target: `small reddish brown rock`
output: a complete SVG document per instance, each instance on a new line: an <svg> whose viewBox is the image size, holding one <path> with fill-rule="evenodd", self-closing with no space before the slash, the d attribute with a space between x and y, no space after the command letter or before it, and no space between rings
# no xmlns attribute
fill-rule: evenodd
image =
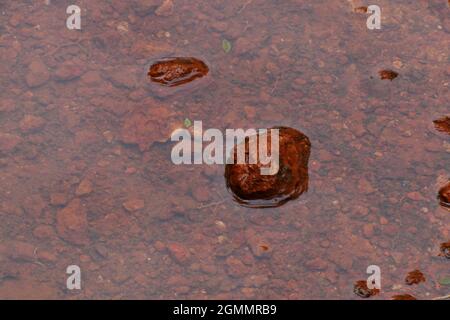
<svg viewBox="0 0 450 320"><path fill-rule="evenodd" d="M127 211L132 212L142 209L145 205L144 200L140 199L135 199L135 198L128 200L122 204Z"/></svg>
<svg viewBox="0 0 450 320"><path fill-rule="evenodd" d="M48 81L50 77L50 74L47 67L40 58L34 58L29 65L27 75L26 73L25 79L29 87L37 87L42 85Z"/></svg>
<svg viewBox="0 0 450 320"><path fill-rule="evenodd" d="M169 106L152 102L144 102L146 107L134 111L127 115L123 121L120 133L119 140L127 144L138 144L140 151L147 151L154 142L164 142L168 140L171 134L175 129L180 127L180 120L175 111Z"/></svg>
<svg viewBox="0 0 450 320"><path fill-rule="evenodd" d="M405 283L408 285L417 284L421 282L425 282L426 281L425 277L422 272L421 272L418 270L414 270L410 272L409 272L405 279Z"/></svg>
<svg viewBox="0 0 450 320"><path fill-rule="evenodd" d="M254 231L253 230L249 230L245 232L247 242L254 256L259 258L268 257L272 254L272 248L271 244Z"/></svg>
<svg viewBox="0 0 450 320"><path fill-rule="evenodd" d="M16 147L22 140L19 136L14 135L6 133L0 133L0 152L9 152L15 149Z"/></svg>
<svg viewBox="0 0 450 320"><path fill-rule="evenodd" d="M368 7L366 6L359 6L361 7L357 7L352 10L356 13L367 13L368 9Z"/></svg>
<svg viewBox="0 0 450 320"><path fill-rule="evenodd" d="M54 73L53 76L55 80L62 81L68 81L73 80L80 77L84 73L84 69L83 64L81 61L67 61L58 66L58 67Z"/></svg>
<svg viewBox="0 0 450 320"><path fill-rule="evenodd" d="M311 145L308 137L299 131L291 128L284 127L274 128L279 130L279 169L277 173L273 175L261 175L261 169L263 166L259 161L255 164L243 163L245 164L227 164L225 170L225 176L227 187L232 193L236 201L244 206L259 208L280 206L290 200L298 197L308 189L308 163ZM249 156L249 138L245 142L246 156ZM261 139L267 139L266 135L263 136L258 134L258 144ZM237 160L237 145L232 152ZM268 147L269 152L271 148L271 143L269 138Z"/></svg>
<svg viewBox="0 0 450 320"><path fill-rule="evenodd" d="M379 289L373 288L374 289L369 289L367 285L367 281L365 280L358 280L354 285L354 287L353 292L360 297L364 298L368 298L372 296L376 295L379 293Z"/></svg>
<svg viewBox="0 0 450 320"><path fill-rule="evenodd" d="M32 115L25 115L23 119L21 120L19 125L22 132L27 133L35 132L40 130L41 129L42 129L45 124L45 120L41 117Z"/></svg>
<svg viewBox="0 0 450 320"><path fill-rule="evenodd" d="M152 63L149 69L148 74L150 81L158 83L164 86L172 87L181 85L203 77L207 75L209 71L208 66L201 60L191 57L168 57Z"/></svg>
<svg viewBox="0 0 450 320"><path fill-rule="evenodd" d="M61 206L66 204L68 200L66 194L62 193L52 193L50 196L50 201L51 205L56 206Z"/></svg>
<svg viewBox="0 0 450 320"><path fill-rule="evenodd" d="M155 14L158 16L162 16L165 17L170 16L173 12L174 5L172 0L164 0L162 4L155 10Z"/></svg>
<svg viewBox="0 0 450 320"><path fill-rule="evenodd" d="M88 230L88 226L86 210L82 205L79 199L75 199L70 202L66 207L58 212L56 218L57 221L56 226L57 231L59 236L63 239L74 244L81 245L89 243Z"/></svg>
<svg viewBox="0 0 450 320"><path fill-rule="evenodd" d="M75 193L76 193L77 196L82 196L87 195L91 193L93 188L91 181L87 179L83 179L77 188Z"/></svg>
<svg viewBox="0 0 450 320"><path fill-rule="evenodd" d="M380 71L379 72L380 78L383 80L392 80L398 77L398 73L394 71L390 70L382 70Z"/></svg>
<svg viewBox="0 0 450 320"><path fill-rule="evenodd" d="M392 298L392 300L418 300L415 297L409 294L402 294L400 295L394 295Z"/></svg>
<svg viewBox="0 0 450 320"><path fill-rule="evenodd" d="M189 250L184 246L178 243L171 243L167 245L167 248L170 254L174 260L181 264L185 263L189 260L190 256Z"/></svg>
<svg viewBox="0 0 450 320"><path fill-rule="evenodd" d="M440 205L444 207L450 208L450 182L449 182L440 189L438 194L438 198L440 202Z"/></svg>
<svg viewBox="0 0 450 320"><path fill-rule="evenodd" d="M450 259L450 240L449 242L443 243L440 245L440 249L441 255L442 255L448 259Z"/></svg>
<svg viewBox="0 0 450 320"><path fill-rule="evenodd" d="M435 128L440 132L446 133L450 135L450 117L448 116L438 119L433 121Z"/></svg>

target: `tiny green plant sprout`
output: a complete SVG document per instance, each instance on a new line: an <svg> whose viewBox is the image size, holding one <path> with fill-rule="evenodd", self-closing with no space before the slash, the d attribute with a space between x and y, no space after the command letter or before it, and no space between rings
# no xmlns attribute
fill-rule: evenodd
<svg viewBox="0 0 450 320"><path fill-rule="evenodd" d="M191 120L189 118L185 118L184 122L184 126L187 128L189 128L192 124Z"/></svg>
<svg viewBox="0 0 450 320"><path fill-rule="evenodd" d="M223 39L222 42L222 47L225 53L229 53L231 51L232 47L231 43L227 39Z"/></svg>

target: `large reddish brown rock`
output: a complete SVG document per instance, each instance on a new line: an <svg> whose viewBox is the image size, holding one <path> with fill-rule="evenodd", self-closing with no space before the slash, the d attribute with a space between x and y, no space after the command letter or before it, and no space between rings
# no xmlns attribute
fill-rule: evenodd
<svg viewBox="0 0 450 320"><path fill-rule="evenodd" d="M88 224L86 210L82 205L79 199L74 199L63 209L58 211L56 219L56 227L58 235L63 239L74 244L81 245L89 243L88 230Z"/></svg>
<svg viewBox="0 0 450 320"><path fill-rule="evenodd" d="M232 193L236 201L244 206L253 207L275 207L281 205L290 200L298 197L308 189L308 163L311 145L308 137L299 131L291 128L283 127L279 128L279 169L277 173L273 175L262 175L261 172L262 165L259 161L255 164L227 164L225 170L225 176L227 187ZM246 150L247 156L249 151L249 138L246 141ZM237 148L236 145L233 151L237 160ZM268 150L271 151L271 143L269 138L268 146ZM261 138L266 140L266 136L260 136L258 140L258 145Z"/></svg>

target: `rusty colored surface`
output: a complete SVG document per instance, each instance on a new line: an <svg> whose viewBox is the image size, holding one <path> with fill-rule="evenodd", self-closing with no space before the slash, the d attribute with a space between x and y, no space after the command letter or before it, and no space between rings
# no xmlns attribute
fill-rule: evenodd
<svg viewBox="0 0 450 320"><path fill-rule="evenodd" d="M0 1L0 285L0 298L115 299L359 299L353 292L354 279L365 279L368 265L379 264L382 272L382 291L374 298L387 299L403 291L422 299L448 295L448 286L437 286L438 280L447 277L450 260L439 256L441 242L450 240L450 217L448 209L440 205L435 196L449 180L450 143L448 134L437 131L433 121L449 115L449 74L450 21L447 1L377 0L382 16L381 30L367 30L367 12L355 13L354 9L369 4L363 1L187 0L79 0L82 30L65 29L67 1ZM308 192L278 208L256 209L237 205L225 186L223 165L174 165L171 160L171 129L184 127L184 119L202 120L205 128L230 129L285 127L300 128L313 144L308 166ZM163 86L148 79L149 64L163 57L195 57L208 64L208 75L174 87ZM67 266L77 264L82 270L82 290L66 290ZM419 267L428 280L406 292L403 272ZM393 81L381 80L378 71L385 69L400 73ZM223 41L228 40L231 50L224 51Z"/></svg>
<svg viewBox="0 0 450 320"><path fill-rule="evenodd" d="M236 201L245 206L257 208L272 207L280 206L290 200L297 198L308 189L308 162L310 154L311 144L307 136L300 132L291 128L282 127L273 129L279 129L279 167L277 173L273 175L261 175L261 169L263 166L256 155L249 156L249 139L244 142L245 146L246 158L252 157L259 160L256 164L249 164L248 159L246 164L227 164L225 168L225 178L227 186L232 193ZM261 139L267 140L269 155L271 152L271 139L267 139L269 135L258 134L257 137L259 151ZM233 148L234 159L237 159L237 151L238 147Z"/></svg>

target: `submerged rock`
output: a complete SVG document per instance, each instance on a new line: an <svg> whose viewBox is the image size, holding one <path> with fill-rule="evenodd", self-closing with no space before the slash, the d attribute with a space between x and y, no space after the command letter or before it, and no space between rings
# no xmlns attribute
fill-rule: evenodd
<svg viewBox="0 0 450 320"><path fill-rule="evenodd" d="M446 116L433 121L435 128L440 132L446 133L450 135L450 117Z"/></svg>
<svg viewBox="0 0 450 320"><path fill-rule="evenodd" d="M181 91L193 91L201 87L203 87L211 83L209 74L210 70L206 63L198 59L190 57L170 57L160 59L150 64L147 73L147 78L150 82L148 89L154 94L160 98L164 98Z"/></svg>
<svg viewBox="0 0 450 320"><path fill-rule="evenodd" d="M273 175L261 175L261 168L264 167L259 161L255 164L249 164L247 160L245 164L227 164L225 170L225 176L227 187L232 193L236 201L243 206L259 208L280 206L290 200L298 197L308 189L308 163L311 145L307 136L300 132L294 129L285 127L275 128L279 130L279 169L277 173ZM249 159L249 138L245 142L246 158ZM258 150L259 148L261 139L265 139L268 137L258 134ZM269 138L267 149L271 151L271 143ZM236 160L237 147L235 146L233 150Z"/></svg>
<svg viewBox="0 0 450 320"><path fill-rule="evenodd" d="M409 272L405 279L405 283L408 285L417 284L421 282L425 282L426 281L425 277L421 271L417 270L412 270L414 271Z"/></svg>
<svg viewBox="0 0 450 320"><path fill-rule="evenodd" d="M442 187L439 191L438 196L439 202L440 200L440 205L444 207L450 208L450 182L447 183L447 184Z"/></svg>
<svg viewBox="0 0 450 320"><path fill-rule="evenodd" d="M392 298L392 300L418 300L415 297L409 294L402 294L400 295L394 295Z"/></svg>
<svg viewBox="0 0 450 320"><path fill-rule="evenodd" d="M149 68L148 75L151 81L161 84L161 85L170 87L177 86L190 82L198 78L202 78L208 74L209 70L208 66L203 61L190 57L178 57L174 58L165 58L151 64Z"/></svg>
<svg viewBox="0 0 450 320"><path fill-rule="evenodd" d="M368 298L372 296L376 295L379 293L379 289L373 288L374 289L369 289L367 285L367 281L365 280L358 280L354 285L354 287L353 292L357 295L362 298Z"/></svg>
<svg viewBox="0 0 450 320"><path fill-rule="evenodd" d="M442 255L448 259L450 259L450 240L449 242L443 243L440 246L441 255Z"/></svg>
<svg viewBox="0 0 450 320"><path fill-rule="evenodd" d="M70 202L65 208L57 212L56 221L56 227L58 235L63 239L71 243L78 245L84 245L89 243L88 228L87 214L85 209L79 200L75 199Z"/></svg>
<svg viewBox="0 0 450 320"><path fill-rule="evenodd" d="M383 80L392 80L398 77L398 73L394 71L390 70L382 70L380 71L379 72L380 78Z"/></svg>

